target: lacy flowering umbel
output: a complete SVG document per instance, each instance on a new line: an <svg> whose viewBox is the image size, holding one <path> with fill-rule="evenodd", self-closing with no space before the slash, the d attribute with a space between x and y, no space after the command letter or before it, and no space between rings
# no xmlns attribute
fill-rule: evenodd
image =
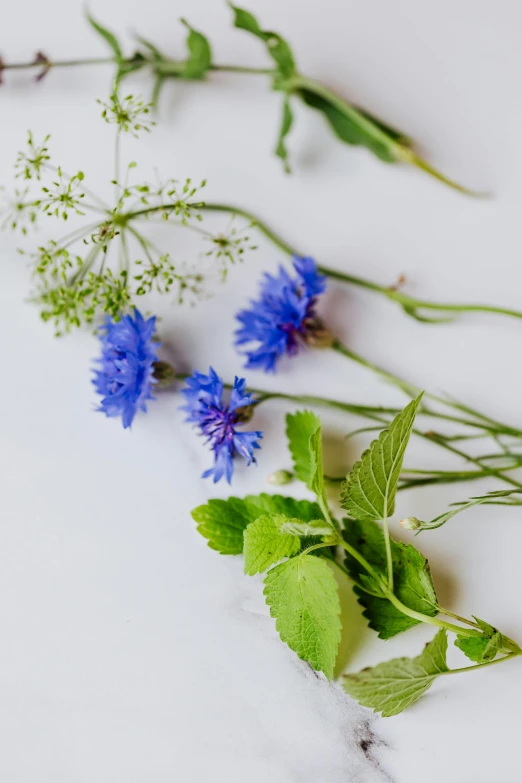
<svg viewBox="0 0 522 783"><path fill-rule="evenodd" d="M186 388L181 389L187 403L182 409L188 413L186 421L195 424L206 438L214 454L214 466L203 473L203 478L212 476L215 484L224 476L230 484L234 467L233 462L234 456L240 456L247 460L247 466L256 461L253 450L261 448L258 442L264 434L260 431L238 432L237 427L249 417L251 407L256 403L251 394L246 392L246 381L236 377L228 403L223 399L224 383L211 366L208 375L198 372L186 379Z"/></svg>
<svg viewBox="0 0 522 783"><path fill-rule="evenodd" d="M153 341L156 317L145 320L136 308L133 315L124 315L119 322L107 317L105 324L100 330L99 335L102 346L102 354L98 362L100 369L96 370L93 383L98 394L102 396L99 410L109 417L121 417L124 429L130 427L138 410L146 412L146 400L153 399L151 391L156 381L153 375L159 343Z"/></svg>
<svg viewBox="0 0 522 783"><path fill-rule="evenodd" d="M318 272L314 259L294 257L293 264L296 274L294 278L281 266L276 277L266 273L260 285L260 297L256 300L251 300L250 307L240 311L236 317L242 326L236 331L236 345L241 346L251 343L258 343L257 347L246 350L244 354L247 358L246 367L274 372L278 360L286 354L293 357L299 349L300 343L306 340L310 332L316 324L316 314L315 310L318 297L326 289L326 278Z"/></svg>

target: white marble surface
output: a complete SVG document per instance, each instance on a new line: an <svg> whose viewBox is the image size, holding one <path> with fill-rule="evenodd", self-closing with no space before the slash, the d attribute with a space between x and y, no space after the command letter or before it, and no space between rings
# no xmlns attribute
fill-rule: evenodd
<svg viewBox="0 0 522 783"><path fill-rule="evenodd" d="M216 556L196 533L189 511L208 497L228 492L198 478L210 456L181 418L178 395L163 395L128 433L96 413L89 378L96 343L86 331L57 341L26 302L29 275L11 237L0 236L0 315L3 359L0 392L0 780L6 783L202 783L207 781L297 783L518 782L521 778L519 755L522 665L517 662L439 683L409 712L388 720L379 719L312 672L280 643L262 600L260 580L243 577L241 559ZM220 76L208 84L166 86L159 126L150 140L125 146L125 154L143 159L145 171L209 179L207 199L235 201L262 214L294 243L324 263L390 283L405 272L411 291L426 297L486 301L521 307L522 112L520 94L522 11L516 1L444 0L436 4L338 1L249 0L266 25L289 35L303 72L321 78L422 141L430 160L468 185L495 191L493 201L466 200L411 170L381 165L364 152L347 149L334 141L319 117L300 109L290 141L295 172L289 179L270 155L279 118L279 101L259 78ZM332 285L324 308L333 327L359 351L432 389L445 389L520 426L520 323L474 316L447 327L423 327L371 295ZM1 179L11 185L11 164L28 128L53 134L52 144L65 168L82 167L93 187L106 193L112 172L112 138L93 100L108 93L110 69L58 71L37 86L24 74L8 75L0 91L2 111ZM522 518L516 510L478 509L418 541L430 559L443 604L489 619L515 638L522 638L520 554ZM158 301L162 336L179 366L205 369L211 361L228 379L241 368L230 342L234 311L255 288L259 272L285 259L262 241L259 249L215 296L191 311ZM182 46L181 14L210 34L218 61L264 64L261 45L231 28L228 8L215 0L129 2L92 0L92 11L119 31L137 30L173 54ZM6 60L27 58L40 48L53 57L103 54L103 47L83 23L80 0L29 0L3 9L0 48ZM319 353L300 356L275 378L248 376L252 385L386 404L399 400L395 392L341 358ZM400 654L415 654L433 633L419 628L384 644L365 628L349 591L345 592L346 633L341 662L352 670ZM266 432L258 469L238 469L233 488L237 495L267 490L266 474L287 464L282 416L292 406L277 404L261 409L256 422ZM431 517L476 488L456 487L401 495L397 513ZM340 438L356 421L325 415L328 465L339 470L351 456ZM428 465L442 464L439 452L414 444L410 453ZM182 235L165 235L175 258L190 253Z"/></svg>

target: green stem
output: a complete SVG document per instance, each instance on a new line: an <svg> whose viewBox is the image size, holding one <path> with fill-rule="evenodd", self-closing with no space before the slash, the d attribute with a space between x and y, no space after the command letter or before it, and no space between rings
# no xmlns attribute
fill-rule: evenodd
<svg viewBox="0 0 522 783"><path fill-rule="evenodd" d="M474 630L469 630L442 620L437 617L432 617L421 613L411 609L404 604L392 593L388 593L386 597L399 611L408 616L419 621L439 627L452 632L456 634L471 637L481 636L481 634Z"/></svg>
<svg viewBox="0 0 522 783"><path fill-rule="evenodd" d="M299 557L303 557L303 556L308 554L313 551L317 550L321 548L325 548L331 546L331 544L327 543L320 543L311 546L299 554Z"/></svg>
<svg viewBox="0 0 522 783"><path fill-rule="evenodd" d="M119 127L116 133L115 144L114 156L115 164L115 172L114 176L115 184L115 198L118 202L118 194L120 186L120 129Z"/></svg>
<svg viewBox="0 0 522 783"><path fill-rule="evenodd" d="M506 655L500 658L496 658L492 660L470 666L462 667L457 669L453 669L440 673L440 675L457 674L472 671L494 665L521 655L522 651L520 652L513 652Z"/></svg>
<svg viewBox="0 0 522 783"><path fill-rule="evenodd" d="M385 515L382 521L385 545L387 565L388 586L388 590L393 593L394 584L393 563L391 544L387 515Z"/></svg>
<svg viewBox="0 0 522 783"><path fill-rule="evenodd" d="M363 288L383 296L401 306L409 316L415 317L415 310L428 310L446 313L482 312L507 316L522 319L522 311L490 305L430 302L412 297L398 290L378 284L361 277L345 273L319 264L318 268L320 272L333 279ZM209 212L220 212L232 214L242 217L252 223L254 227L282 251L291 256L303 256L299 250L288 243L264 222L251 212L233 205L221 203L206 203L201 206L202 210Z"/></svg>
<svg viewBox="0 0 522 783"><path fill-rule="evenodd" d="M373 568L363 556L353 547L343 539L338 542L347 552L359 562L362 566L381 586L386 597L399 611L415 620L442 628L464 636L476 636L481 634L474 630L469 630L444 621L439 618L426 615L409 608L398 599L390 588L385 585Z"/></svg>
<svg viewBox="0 0 522 783"><path fill-rule="evenodd" d="M276 399L287 400L297 404L331 408L362 417L380 423L384 428L390 425L391 418L399 413L399 409L352 404L316 396L281 393L251 388L250 390L258 400L258 404ZM497 478L517 488L522 488L521 484L504 475L502 470L483 465L480 460L456 448L434 433L428 433L414 429L413 432L416 436L435 444L457 455L467 461L481 468L485 475ZM186 380L187 374L180 373L175 375L178 380ZM231 388L230 384L225 384L226 388ZM468 480L467 476L462 480Z"/></svg>
<svg viewBox="0 0 522 783"><path fill-rule="evenodd" d="M497 477L514 487L522 490L522 483L504 475L503 471L490 467L481 462L479 458L475 458L452 445L437 437L436 433L427 434L418 431L414 429L413 432L423 438L437 443L442 447L469 462L474 464L483 469L486 474L493 477Z"/></svg>
<svg viewBox="0 0 522 783"><path fill-rule="evenodd" d="M439 413L422 406L421 410L425 415L479 428L495 434L509 435L522 439L522 431L499 422L468 406L463 406L459 403L452 402L425 390L424 397L440 404L459 410L463 409L470 415L478 419L480 423L476 423L471 420ZM421 389L373 363L356 353L336 339L332 344L332 349L362 366L373 371L381 377L395 386L412 398L420 395Z"/></svg>
<svg viewBox="0 0 522 783"><path fill-rule="evenodd" d="M251 391L259 398L260 403L271 399L284 399L301 404L332 408L357 415L380 423L385 427L390 424L390 419L386 418L386 414L396 415L397 409L375 408L352 404L315 396L284 394L253 389ZM480 460L453 446L435 433L427 433L414 428L413 433L424 440L434 443L482 469L486 475L497 478L517 488L522 488L522 484L504 475L502 470L493 468L483 464Z"/></svg>
<svg viewBox="0 0 522 783"><path fill-rule="evenodd" d="M118 61L114 58L110 57L102 58L88 58L65 60L48 61L45 63L32 61L28 62L10 63L5 63L0 66L0 71L41 69L45 66L47 69L98 65L131 65L137 62L136 58L132 57ZM209 66L209 70L217 72L225 72L242 74L271 75L275 73L275 69L247 67L242 66L213 64ZM184 63L171 59L166 59L161 63L172 76L177 72ZM148 59L146 64L157 66L157 62ZM138 62L143 63L142 59Z"/></svg>

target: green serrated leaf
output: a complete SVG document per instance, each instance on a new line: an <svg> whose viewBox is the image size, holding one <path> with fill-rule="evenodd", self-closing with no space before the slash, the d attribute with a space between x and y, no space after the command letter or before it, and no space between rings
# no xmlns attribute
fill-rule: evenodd
<svg viewBox="0 0 522 783"><path fill-rule="evenodd" d="M409 608L433 617L438 614L437 599L428 563L420 552L410 544L406 544L390 539L394 579L394 592L401 602ZM369 626L383 639L388 639L418 624L418 621L405 615L391 604L388 599L381 595L373 580L368 581L365 571L356 559L347 552L345 558L345 564L351 576L355 581L354 591L368 621ZM366 559L378 574L386 580L387 568L386 553L383 530L379 524L373 521L345 520L343 535L346 541Z"/></svg>
<svg viewBox="0 0 522 783"><path fill-rule="evenodd" d="M437 677L449 671L446 663L447 639L445 630L440 630L419 656L412 658L397 658L373 667L369 667L355 674L346 675L344 679L344 687L348 694L364 706L372 708L376 712L380 712L385 717L395 716L417 701L428 689Z"/></svg>
<svg viewBox="0 0 522 783"><path fill-rule="evenodd" d="M269 516L265 515L260 517L255 521L249 524L244 532L245 574L252 575L263 572L283 559L295 555L300 551L301 543L299 536L283 531L281 526L287 521L291 522L300 520L292 520L283 515L278 514Z"/></svg>
<svg viewBox="0 0 522 783"><path fill-rule="evenodd" d="M290 47L286 41L279 35L271 31L263 31L253 14L245 10L230 4L230 6L234 12L234 26L239 29L249 32L265 42L267 51L277 65L280 77L287 79L294 75L296 71L295 61Z"/></svg>
<svg viewBox="0 0 522 783"><path fill-rule="evenodd" d="M321 429L321 421L315 414L309 411L300 411L286 416L286 432L289 448L292 458L296 477L310 488L316 468L310 450L310 438Z"/></svg>
<svg viewBox="0 0 522 783"><path fill-rule="evenodd" d="M86 15L88 21L93 28L107 43L113 52L117 61L121 61L123 58L123 53L117 38L110 30L104 27L98 22L88 13Z"/></svg>
<svg viewBox="0 0 522 783"><path fill-rule="evenodd" d="M293 121L293 116L288 95L286 94L283 105L283 112L281 124L277 143L275 153L283 162L285 171L290 174L290 167L288 161L288 153L285 142L286 137L291 129Z"/></svg>
<svg viewBox="0 0 522 783"><path fill-rule="evenodd" d="M480 663L494 659L502 647L503 643L502 634L492 626L476 617L474 618L482 631L482 635L473 637L458 635L455 641L455 645L473 662Z"/></svg>
<svg viewBox="0 0 522 783"><path fill-rule="evenodd" d="M416 414L422 398L422 393L406 407L401 413L397 415L388 428L381 433L378 439L372 442L369 448L355 465L343 484L340 501L342 506L354 518L361 520L384 520L393 514L398 483L406 449L412 430Z"/></svg>
<svg viewBox="0 0 522 783"><path fill-rule="evenodd" d="M207 38L200 32L191 27L186 20L181 19L181 21L189 31L187 38L187 44L189 55L184 67L179 74L182 78L191 79L203 79L206 75L212 63L212 53L210 44Z"/></svg>
<svg viewBox="0 0 522 783"><path fill-rule="evenodd" d="M198 530L208 541L209 547L223 554L241 554L243 550L243 537L244 531L249 524L265 514L281 514L304 521L316 520L322 517L321 510L317 504L307 501L301 501L277 495L269 495L264 493L258 496L248 496L243 499L232 497L227 500L212 499L192 511L192 516L197 524Z"/></svg>
<svg viewBox="0 0 522 783"><path fill-rule="evenodd" d="M313 84L301 89L295 91L309 107L321 112L339 139L348 144L366 147L383 162L392 163L400 160L397 152L399 144L403 143L404 136L396 131L392 132L383 123L375 121L373 117L336 97L335 104L313 90Z"/></svg>
<svg viewBox="0 0 522 783"><path fill-rule="evenodd" d="M272 617L276 618L276 627L282 640L303 660L308 661L313 668L324 673L330 680L333 676L333 672L341 635L340 606L336 582L325 560L308 555L304 555L289 560L270 570L265 578L264 594Z"/></svg>

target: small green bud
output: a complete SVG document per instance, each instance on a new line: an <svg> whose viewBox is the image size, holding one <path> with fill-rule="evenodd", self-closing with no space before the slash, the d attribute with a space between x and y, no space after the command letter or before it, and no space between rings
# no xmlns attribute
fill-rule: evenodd
<svg viewBox="0 0 522 783"><path fill-rule="evenodd" d="M418 530L422 523L415 517L410 517L404 519L400 521L400 525L407 530Z"/></svg>
<svg viewBox="0 0 522 783"><path fill-rule="evenodd" d="M156 380L155 388L160 389L170 388L174 382L176 378L175 370L171 365L164 361L155 361L153 364L153 376Z"/></svg>
<svg viewBox="0 0 522 783"><path fill-rule="evenodd" d="M268 476L267 480L270 484L279 486L291 483L294 479L293 473L283 469L274 472Z"/></svg>

